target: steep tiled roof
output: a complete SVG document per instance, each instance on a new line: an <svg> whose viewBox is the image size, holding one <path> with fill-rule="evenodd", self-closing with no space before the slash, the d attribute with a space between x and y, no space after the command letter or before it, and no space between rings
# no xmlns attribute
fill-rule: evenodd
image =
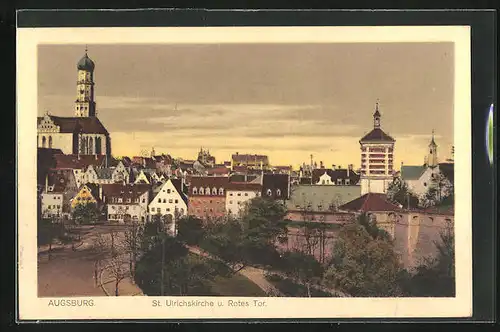
<svg viewBox="0 0 500 332"><path fill-rule="evenodd" d="M393 138L385 133L382 129L378 128L375 128L367 134L362 138L361 138L360 142L376 141L380 141L395 142L394 138Z"/></svg>
<svg viewBox="0 0 500 332"><path fill-rule="evenodd" d="M225 176L192 176L190 179L190 193L192 196L192 188L198 188L203 187L203 188L207 187L212 188L214 187L218 189L221 188L225 189L229 183L229 178Z"/></svg>
<svg viewBox="0 0 500 332"><path fill-rule="evenodd" d="M53 192L61 193L67 191L77 191L78 189L76 186L76 181L72 170L52 170L47 174L48 178L48 185L53 187Z"/></svg>
<svg viewBox="0 0 500 332"><path fill-rule="evenodd" d="M231 174L230 177L229 181L232 182L251 182L257 178L259 176L255 175L236 174Z"/></svg>
<svg viewBox="0 0 500 332"><path fill-rule="evenodd" d="M108 134L106 129L97 117L61 117L49 115L50 119L54 122L54 124L60 127L60 133L73 133L80 132L87 133ZM39 124L44 117L37 117L37 123Z"/></svg>
<svg viewBox="0 0 500 332"><path fill-rule="evenodd" d="M105 155L67 155L61 154L59 155L55 155L56 163L55 168L62 169L83 169L91 165L96 166L100 166L104 164Z"/></svg>
<svg viewBox="0 0 500 332"><path fill-rule="evenodd" d="M188 198L183 190L182 181L181 179L172 179L170 180L181 197L186 204L188 204ZM185 186L184 187L185 189Z"/></svg>
<svg viewBox="0 0 500 332"><path fill-rule="evenodd" d="M232 182L230 183L229 183L226 189L227 190L240 191L259 191L259 193L262 189L262 185L258 183L238 182Z"/></svg>
<svg viewBox="0 0 500 332"><path fill-rule="evenodd" d="M106 202L109 203L111 198L115 197L119 198L123 198L122 204L126 204L126 199L130 198L132 203L134 203L134 200L142 195L146 192L150 190L151 186L146 184L127 184L125 185L116 183L118 184L102 184L103 197L106 197ZM117 204L114 201L113 204Z"/></svg>
<svg viewBox="0 0 500 332"><path fill-rule="evenodd" d="M289 175L285 174L263 174L263 180L262 197L269 197L268 193L267 195L268 190L271 190L272 198L277 198L281 199L284 198L288 198L289 192ZM281 194L278 198L277 193L278 188L281 192Z"/></svg>
<svg viewBox="0 0 500 332"><path fill-rule="evenodd" d="M99 179L111 179L112 175L114 170L110 168L95 168L95 171Z"/></svg>
<svg viewBox="0 0 500 332"><path fill-rule="evenodd" d="M344 169L314 169L312 173L313 179L313 184L315 184L319 181L320 177L326 173L328 174L333 182L336 183L338 179L343 179L341 180L349 179L350 185L356 185L359 181L360 175L352 170Z"/></svg>
<svg viewBox="0 0 500 332"><path fill-rule="evenodd" d="M210 168L206 170L208 175L215 174L221 174L219 175L225 174L229 174L230 171L228 167L222 166L223 167L218 167Z"/></svg>
<svg viewBox="0 0 500 332"><path fill-rule="evenodd" d="M404 180L418 180L427 168L423 166L401 166L401 178Z"/></svg>
<svg viewBox="0 0 500 332"><path fill-rule="evenodd" d="M362 212L372 212L395 211L399 211L402 209L400 207L390 202L385 194L377 193L368 193L347 203L339 207L339 210L355 211Z"/></svg>

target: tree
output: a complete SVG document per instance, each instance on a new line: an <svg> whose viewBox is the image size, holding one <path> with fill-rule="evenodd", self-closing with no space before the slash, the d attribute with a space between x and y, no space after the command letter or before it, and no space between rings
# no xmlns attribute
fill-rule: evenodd
<svg viewBox="0 0 500 332"><path fill-rule="evenodd" d="M312 256L299 251L288 251L283 254L282 259L281 268L284 273L293 280L306 286L308 298L312 296L310 290L312 282L321 280L323 272L323 269L320 263Z"/></svg>
<svg viewBox="0 0 500 332"><path fill-rule="evenodd" d="M431 174L431 182L425 195L425 206L433 206L440 205L444 199L453 194L453 186L447 178L439 171Z"/></svg>
<svg viewBox="0 0 500 332"><path fill-rule="evenodd" d="M262 241L266 241L270 244L274 244L279 236L283 234L286 230L284 219L287 213L284 205L280 202L265 198L258 197L250 200L242 214L242 221L248 237L255 237Z"/></svg>
<svg viewBox="0 0 500 332"><path fill-rule="evenodd" d="M216 276L221 274L223 270L219 263L213 261L190 255L188 249L175 239L164 235L162 244L157 244L142 256L138 262L135 277L137 285L142 289L145 294L154 296L161 295L210 295L210 283Z"/></svg>
<svg viewBox="0 0 500 332"><path fill-rule="evenodd" d="M94 203L89 203L85 204L77 204L74 209L72 215L73 213L73 218L77 224L89 224L94 223L98 220L99 216L99 212L96 204Z"/></svg>
<svg viewBox="0 0 500 332"><path fill-rule="evenodd" d="M119 283L128 276L130 271L128 270L126 261L122 255L115 255L108 260L108 264L107 268L113 278L115 287L115 296L119 296Z"/></svg>
<svg viewBox="0 0 500 332"><path fill-rule="evenodd" d="M133 281L134 279L135 269L138 256L141 249L141 245L143 240L143 226L136 221L132 221L129 228L127 228L124 234L124 238L123 243L125 249L129 254L129 267Z"/></svg>
<svg viewBox="0 0 500 332"><path fill-rule="evenodd" d="M414 208L418 207L419 202L419 198L410 190L406 182L397 176L389 185L387 189L387 198L393 203L401 205L406 208Z"/></svg>
<svg viewBox="0 0 500 332"><path fill-rule="evenodd" d="M204 234L203 221L199 218L192 216L187 216L179 219L177 223L178 227L178 231L177 235L180 240L185 242L189 245L198 245L203 238Z"/></svg>
<svg viewBox="0 0 500 332"><path fill-rule="evenodd" d="M397 296L401 293L397 283L397 279L400 269L398 258L394 251L393 244L382 237L373 238L364 226L358 223L345 225L339 233L339 237L334 246L331 260L325 273L324 282L326 286L335 288L354 296L368 296L372 297L393 296Z"/></svg>
<svg viewBox="0 0 500 332"><path fill-rule="evenodd" d="M94 277L95 285L97 286L98 279L98 275L100 270L102 261L104 260L109 250L108 245L108 244L102 234L98 233L97 233L95 237L92 245L92 249L94 253Z"/></svg>

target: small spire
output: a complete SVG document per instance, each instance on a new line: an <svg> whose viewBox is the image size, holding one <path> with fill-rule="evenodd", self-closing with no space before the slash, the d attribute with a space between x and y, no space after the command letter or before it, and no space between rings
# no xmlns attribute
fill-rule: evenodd
<svg viewBox="0 0 500 332"><path fill-rule="evenodd" d="M85 48L85 56L87 56L88 50L88 46L86 43Z"/></svg>

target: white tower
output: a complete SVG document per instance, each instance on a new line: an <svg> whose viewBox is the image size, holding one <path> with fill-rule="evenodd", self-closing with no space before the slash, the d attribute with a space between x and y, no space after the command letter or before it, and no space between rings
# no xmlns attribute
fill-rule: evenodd
<svg viewBox="0 0 500 332"><path fill-rule="evenodd" d="M429 144L429 150L427 158L427 166L430 167L434 167L438 165L437 152L437 144L435 143L434 136L434 129L432 132L432 138L430 143Z"/></svg>
<svg viewBox="0 0 500 332"><path fill-rule="evenodd" d="M386 193L389 184L392 180L393 174L393 170L394 150L395 140L381 129L381 116L378 101L373 116L373 122L374 128L359 141L361 150L361 195L371 192L378 193Z"/></svg>
<svg viewBox="0 0 500 332"><path fill-rule="evenodd" d="M93 77L95 65L93 61L88 56L86 47L85 51L85 55L81 58L77 64L78 75L77 78L77 91L75 103L75 117L92 117L96 116L96 106L94 98L94 77Z"/></svg>

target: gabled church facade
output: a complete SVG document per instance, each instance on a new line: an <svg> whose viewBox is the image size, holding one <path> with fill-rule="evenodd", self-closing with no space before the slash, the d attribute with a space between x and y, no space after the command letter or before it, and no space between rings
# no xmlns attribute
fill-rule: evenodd
<svg viewBox="0 0 500 332"><path fill-rule="evenodd" d="M109 133L104 126L96 116L96 106L94 92L94 74L95 64L88 56L86 51L84 56L80 60L77 65L77 92L74 107L75 117L62 117L50 115L47 111L43 117L37 117L37 143L39 148L45 148L60 149L64 154L95 155L111 155L111 141Z"/></svg>

